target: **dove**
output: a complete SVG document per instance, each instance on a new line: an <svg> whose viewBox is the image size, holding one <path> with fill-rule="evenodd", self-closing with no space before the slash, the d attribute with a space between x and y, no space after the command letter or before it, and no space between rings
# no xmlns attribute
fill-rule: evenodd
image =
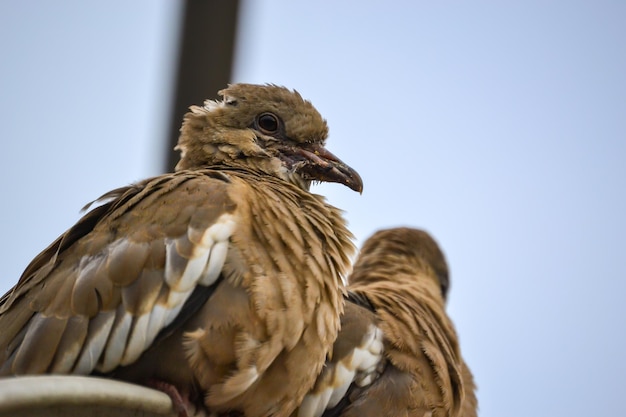
<svg viewBox="0 0 626 417"><path fill-rule="evenodd" d="M424 230L402 227L378 231L364 243L349 279L347 302L341 322L342 327L332 350L332 355L317 380L314 389L309 392L293 415L299 417L353 417L385 416L390 417L477 417L476 389L470 369L462 358L456 332L445 310L449 281L448 267L443 253L433 238Z"/></svg>
<svg viewBox="0 0 626 417"><path fill-rule="evenodd" d="M74 374L103 376L155 387L169 394L182 416L194 409L217 413L236 413L248 416L288 416L311 389L338 334L343 306L344 282L355 248L341 211L310 191L311 182L336 182L360 193L364 185L358 173L325 148L329 126L316 109L297 92L277 85L234 84L219 92L222 100L207 100L203 106L192 106L184 118L177 148L182 153L175 171L106 192L83 217L31 261L16 284L0 301L0 375Z"/></svg>

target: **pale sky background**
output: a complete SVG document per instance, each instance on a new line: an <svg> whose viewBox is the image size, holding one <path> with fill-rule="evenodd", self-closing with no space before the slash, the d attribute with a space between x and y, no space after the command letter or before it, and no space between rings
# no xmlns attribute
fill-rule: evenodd
<svg viewBox="0 0 626 417"><path fill-rule="evenodd" d="M314 188L343 210L360 243L378 228L407 224L428 229L442 245L452 269L452 285L449 310L460 335L462 349L479 385L480 416L498 417L621 415L626 384L626 257L626 2L614 1L406 2L249 0L243 4L234 81L281 84L296 89L313 102L330 124L329 149L361 173L365 186L362 196L336 184ZM61 1L0 1L0 81L2 225L0 290L12 287L30 260L79 218L79 208L106 191L161 172L178 33L179 3L172 0L86 2L81 0Z"/></svg>

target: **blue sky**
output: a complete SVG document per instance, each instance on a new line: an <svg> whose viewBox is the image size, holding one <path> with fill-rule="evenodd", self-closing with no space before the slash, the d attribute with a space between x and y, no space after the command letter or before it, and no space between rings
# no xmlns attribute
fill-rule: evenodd
<svg viewBox="0 0 626 417"><path fill-rule="evenodd" d="M448 258L453 276L449 310L460 334L462 350L475 375L482 416L583 416L621 413L626 344L624 333L626 273L623 251L626 245L626 3L611 1L412 2L248 1L243 3L234 81L278 83L296 89L314 103L330 124L329 149L361 173L365 186L362 196L334 183L314 188L343 210L360 243L378 228L400 225L424 227L438 239ZM110 189L159 173L167 125L179 10L176 2L164 0L85 2L75 0L56 4L38 1L0 2L0 130L3 146L0 182L3 191L0 287L5 291L13 285L30 259L79 218L79 208Z"/></svg>

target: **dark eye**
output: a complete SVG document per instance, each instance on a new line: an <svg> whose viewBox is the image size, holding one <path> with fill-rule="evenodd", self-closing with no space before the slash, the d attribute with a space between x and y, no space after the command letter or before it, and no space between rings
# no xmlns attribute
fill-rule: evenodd
<svg viewBox="0 0 626 417"><path fill-rule="evenodd" d="M279 121L278 117L273 114L269 113L263 113L257 117L257 123L258 127L263 133L268 134L273 134L277 132L279 128Z"/></svg>

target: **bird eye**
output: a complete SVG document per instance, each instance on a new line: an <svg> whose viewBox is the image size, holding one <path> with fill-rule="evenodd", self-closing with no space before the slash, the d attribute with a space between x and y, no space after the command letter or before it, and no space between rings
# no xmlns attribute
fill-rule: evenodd
<svg viewBox="0 0 626 417"><path fill-rule="evenodd" d="M269 113L263 113L257 117L257 125L260 130L265 134L272 134L277 132L279 128L279 121L278 117L273 114Z"/></svg>

